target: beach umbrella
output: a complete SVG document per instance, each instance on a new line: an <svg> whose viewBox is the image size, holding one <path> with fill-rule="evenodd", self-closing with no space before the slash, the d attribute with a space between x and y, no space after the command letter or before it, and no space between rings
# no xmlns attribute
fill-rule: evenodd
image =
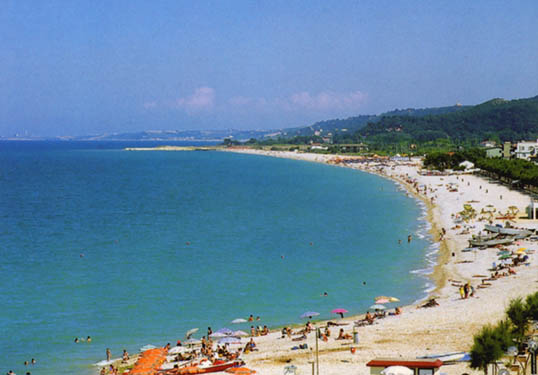
<svg viewBox="0 0 538 375"><path fill-rule="evenodd" d="M174 354L183 353L186 349L185 347L181 346L177 346L172 348L168 351L168 354Z"/></svg>
<svg viewBox="0 0 538 375"><path fill-rule="evenodd" d="M241 344L241 339L237 337L233 337L229 336L227 337L225 337L219 340L218 343L219 344L223 345L224 344Z"/></svg>
<svg viewBox="0 0 538 375"><path fill-rule="evenodd" d="M229 334L225 334L220 332L215 332L210 335L209 336L209 337L214 338L222 338L231 336Z"/></svg>
<svg viewBox="0 0 538 375"><path fill-rule="evenodd" d="M389 296L379 296L375 298L375 302L378 303L398 302L400 301L398 298ZM383 301L385 302L380 302Z"/></svg>
<svg viewBox="0 0 538 375"><path fill-rule="evenodd" d="M244 336L248 336L248 333L245 332L241 330L237 330L233 332L231 336L238 337Z"/></svg>
<svg viewBox="0 0 538 375"><path fill-rule="evenodd" d="M216 331L216 333L222 333L226 335L230 335L234 332L230 329L225 327L223 328L222 328Z"/></svg>
<svg viewBox="0 0 538 375"><path fill-rule="evenodd" d="M186 337L189 338L191 338L189 337L200 329L198 328L193 328L189 330L186 333Z"/></svg>
<svg viewBox="0 0 538 375"><path fill-rule="evenodd" d="M381 304L390 303L390 300L387 298L380 298L375 300L376 304Z"/></svg>
<svg viewBox="0 0 538 375"><path fill-rule="evenodd" d="M244 323L248 321L247 320L242 318L236 318L238 319L234 319L231 323L236 324Z"/></svg>
<svg viewBox="0 0 538 375"><path fill-rule="evenodd" d="M503 260L511 258L511 255L507 254L503 255L502 254L499 258L499 260Z"/></svg>
<svg viewBox="0 0 538 375"><path fill-rule="evenodd" d="M381 371L381 374L386 375L413 375L414 371L407 367L403 366L390 366Z"/></svg>
<svg viewBox="0 0 538 375"><path fill-rule="evenodd" d="M311 311L309 311L304 313L299 317L304 318L312 319L313 316L317 316L321 314L320 313Z"/></svg>
<svg viewBox="0 0 538 375"><path fill-rule="evenodd" d="M343 314L348 312L348 310L341 308L336 308L338 309L334 309L330 312L333 313L335 313L340 315L342 319L344 316Z"/></svg>
<svg viewBox="0 0 538 375"><path fill-rule="evenodd" d="M187 340L183 343L189 346L200 344L201 342L200 340L194 339L191 339L193 338Z"/></svg>
<svg viewBox="0 0 538 375"><path fill-rule="evenodd" d="M370 305L369 309L378 310L383 310L387 308L383 305L379 304L375 304L371 306Z"/></svg>

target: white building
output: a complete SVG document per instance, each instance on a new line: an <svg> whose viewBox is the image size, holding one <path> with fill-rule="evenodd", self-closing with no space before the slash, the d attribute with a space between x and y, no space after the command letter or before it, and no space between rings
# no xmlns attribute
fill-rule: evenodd
<svg viewBox="0 0 538 375"><path fill-rule="evenodd" d="M538 153L538 140L534 141L526 141L518 142L516 147L515 154L516 158L524 159L527 160L532 156L536 156Z"/></svg>

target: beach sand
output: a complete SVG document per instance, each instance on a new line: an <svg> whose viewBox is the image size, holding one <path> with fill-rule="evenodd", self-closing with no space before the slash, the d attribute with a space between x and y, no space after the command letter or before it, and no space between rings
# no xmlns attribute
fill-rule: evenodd
<svg viewBox="0 0 538 375"><path fill-rule="evenodd" d="M530 202L529 196L492 181L474 175L422 176L418 174L420 160L394 162L390 161L352 164L348 166L390 178L427 204L433 237L438 241L441 228L445 228L446 234L441 242L436 266L431 277L437 287L430 296L436 296L439 306L430 308L404 307L402 315L377 320L373 325L356 328L359 335L359 344L352 345L352 340L334 340L340 327L331 327L332 335L327 342L319 341L319 365L321 374L370 374L366 362L378 357L405 358L452 352L469 351L473 342L473 336L483 325L501 320L511 299L528 295L538 290L538 254L530 254L530 264L516 267L517 274L489 281L490 287L478 288L484 277L472 277L476 275L490 276L493 262L498 262L495 249L461 252L471 235L478 233L486 222L474 221L468 223L468 233L462 233L463 227L455 228L454 215L463 210L463 205L467 202L479 212L487 205L493 205L499 211L505 212L509 206L517 206L521 216L526 216L525 209ZM304 342L293 342L288 338L281 338L280 332L272 332L267 336L254 338L259 351L243 355L248 367L257 370L259 374L284 374L284 366L295 365L301 374L311 374L314 357L315 335L311 332ZM329 155L244 149L234 149L229 151L325 163L331 163L337 156ZM469 369L467 362L454 365L443 365L440 373L451 374L478 374L483 372ZM461 299L455 281L470 282L476 289L475 297ZM508 248L515 250L520 247L537 250L538 243L527 240ZM359 317L351 317L337 321L348 325L342 327L346 333L353 333L353 321ZM538 221L520 219L514 225L532 228L538 228ZM309 350L290 350L294 346L307 342ZM446 186L451 182L458 185L458 192L450 192ZM414 186L423 186L419 194ZM325 326L325 322L318 322L316 326ZM352 355L350 348L356 347L356 352ZM494 223L505 224L501 219Z"/></svg>

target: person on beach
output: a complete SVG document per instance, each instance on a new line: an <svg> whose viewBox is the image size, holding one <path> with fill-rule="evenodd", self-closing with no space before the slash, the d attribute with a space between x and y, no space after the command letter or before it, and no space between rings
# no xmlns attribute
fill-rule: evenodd
<svg viewBox="0 0 538 375"><path fill-rule="evenodd" d="M410 243L412 239L412 235L408 235L408 243Z"/></svg>
<svg viewBox="0 0 538 375"><path fill-rule="evenodd" d="M111 359L111 352L109 348L107 348L106 351L106 355L107 361L110 361Z"/></svg>
<svg viewBox="0 0 538 375"><path fill-rule="evenodd" d="M31 364L33 365L36 364L36 361L33 357L31 360Z"/></svg>
<svg viewBox="0 0 538 375"><path fill-rule="evenodd" d="M365 319L370 325L374 323L374 318L375 320L374 316L371 315L369 311L368 311L365 316Z"/></svg>
<svg viewBox="0 0 538 375"><path fill-rule="evenodd" d="M210 337L210 336L213 332L210 326L209 328L208 326L207 331L207 336Z"/></svg>
<svg viewBox="0 0 538 375"><path fill-rule="evenodd" d="M106 367L103 367L100 372L100 375L105 375L106 373Z"/></svg>
<svg viewBox="0 0 538 375"><path fill-rule="evenodd" d="M338 340L343 340L350 339L353 337L349 334L345 334L343 328L341 328L339 332L339 336L335 339Z"/></svg>
<svg viewBox="0 0 538 375"><path fill-rule="evenodd" d="M256 330L254 326L251 326L250 331L250 333L252 337L256 336Z"/></svg>
<svg viewBox="0 0 538 375"><path fill-rule="evenodd" d="M74 343L79 343L79 339L77 336L74 340Z"/></svg>
<svg viewBox="0 0 538 375"><path fill-rule="evenodd" d="M86 342L91 343L92 339L90 336L87 336Z"/></svg>
<svg viewBox="0 0 538 375"><path fill-rule="evenodd" d="M248 319L249 322L252 322L254 319L253 315L251 314Z"/></svg>
<svg viewBox="0 0 538 375"><path fill-rule="evenodd" d="M125 348L123 351L122 358L122 362L124 363L128 361L130 359L129 354L126 350Z"/></svg>

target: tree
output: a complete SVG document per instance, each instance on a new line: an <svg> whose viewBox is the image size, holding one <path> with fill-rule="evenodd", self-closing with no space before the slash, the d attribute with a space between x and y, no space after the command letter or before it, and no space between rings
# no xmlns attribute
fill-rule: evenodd
<svg viewBox="0 0 538 375"><path fill-rule="evenodd" d="M538 320L538 292L535 293L528 296L527 295L526 302L526 314L528 319L537 320Z"/></svg>
<svg viewBox="0 0 538 375"><path fill-rule="evenodd" d="M503 354L502 345L498 338L499 333L496 328L486 324L477 335L473 337L474 342L470 352L471 356L471 360L470 367L474 369L482 369L486 375L488 374L488 364L501 358Z"/></svg>
<svg viewBox="0 0 538 375"><path fill-rule="evenodd" d="M522 349L521 348L525 339L525 335L528 325L529 325L527 308L520 297L511 301L507 310L506 309L506 313L509 319L514 326L513 331L514 337L518 344L518 349Z"/></svg>

